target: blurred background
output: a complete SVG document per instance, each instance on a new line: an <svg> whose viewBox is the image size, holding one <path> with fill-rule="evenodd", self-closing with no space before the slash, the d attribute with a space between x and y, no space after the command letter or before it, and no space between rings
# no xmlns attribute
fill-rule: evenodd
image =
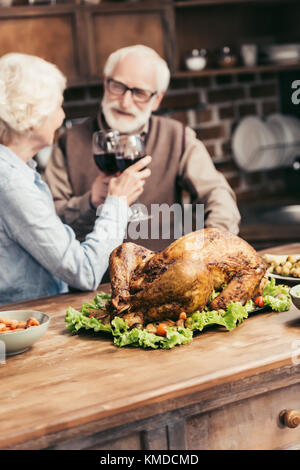
<svg viewBox="0 0 300 470"><path fill-rule="evenodd" d="M144 44L153 48L167 60L172 73L171 84L158 113L174 118L193 128L206 146L216 166L225 176L235 191L242 216L241 236L258 249L300 240L300 84L300 2L296 0L109 0L70 1L30 0L0 0L0 55L9 52L23 52L40 56L56 64L68 77L68 86L65 95L66 126L70 126L88 116L96 115L102 90L101 76L103 64L110 53L120 47L136 44ZM37 157L41 173L49 155L48 148Z"/></svg>

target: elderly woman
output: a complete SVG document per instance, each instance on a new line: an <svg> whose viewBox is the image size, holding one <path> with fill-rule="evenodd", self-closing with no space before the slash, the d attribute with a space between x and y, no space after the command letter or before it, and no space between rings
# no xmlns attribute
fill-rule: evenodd
<svg viewBox="0 0 300 470"><path fill-rule="evenodd" d="M56 67L40 58L23 54L6 54L0 58L0 304L66 292L69 286L82 290L93 290L97 288L108 265L110 252L123 241L129 214L129 205L135 201L143 190L144 181L150 174L150 169L143 169L150 161L151 157L146 157L118 176L110 178L108 195L96 221L93 230L81 244L76 240L73 230L68 226L63 224L57 216L49 189L35 169L35 164L32 158L41 148L52 144L55 132L62 124L65 115L62 108L63 94L66 83L65 77Z"/></svg>

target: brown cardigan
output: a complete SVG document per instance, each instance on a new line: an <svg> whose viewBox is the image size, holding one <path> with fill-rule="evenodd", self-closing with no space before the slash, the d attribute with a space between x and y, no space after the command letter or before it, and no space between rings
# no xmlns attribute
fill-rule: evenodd
<svg viewBox="0 0 300 470"><path fill-rule="evenodd" d="M152 161L150 165L151 175L146 181L143 193L138 200L147 206L150 212L150 204L161 204L165 203L170 206L177 202L181 202L181 196L182 188L190 193L192 203L205 203L205 226L216 227L229 230L233 233L238 233L238 226L240 217L235 200L235 195L222 174L216 170L208 153L203 144L196 137L194 132L177 121L165 117L151 116L145 140L147 154L152 155ZM90 188L95 178L101 173L94 162L92 153L91 142L92 133L97 129L97 121L89 118L82 123L66 130L55 147L45 173L45 178L51 189L58 214L64 222L72 226L78 239L83 240L86 234L91 231L95 218L95 211L90 204ZM171 236L166 239L161 233L159 240L127 238L132 241L154 250L162 249L173 240L172 231ZM128 227L128 233L135 234L141 231L141 226L131 223ZM149 225L148 231L149 237L151 233ZM153 218L150 223L154 223Z"/></svg>

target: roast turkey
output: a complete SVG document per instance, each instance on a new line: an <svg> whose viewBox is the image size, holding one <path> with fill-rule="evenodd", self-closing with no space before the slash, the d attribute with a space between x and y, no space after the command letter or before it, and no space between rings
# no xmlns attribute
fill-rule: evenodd
<svg viewBox="0 0 300 470"><path fill-rule="evenodd" d="M176 321L181 313L190 314L197 310L202 310L208 303L213 290L224 290L210 302L210 308L215 310L224 309L232 302L240 302L244 305L248 299L260 294L266 281L265 275L267 267L260 255L245 241L229 232L213 228L207 228L186 235L176 240L161 252L154 252L133 243L124 243L118 247L111 253L109 266L110 272L112 295L109 307L112 317L117 315L127 319L130 326L138 324L144 325L148 323L169 319Z"/></svg>

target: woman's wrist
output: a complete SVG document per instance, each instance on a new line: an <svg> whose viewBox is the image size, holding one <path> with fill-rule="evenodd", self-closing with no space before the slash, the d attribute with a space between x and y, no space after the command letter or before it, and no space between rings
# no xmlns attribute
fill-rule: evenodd
<svg viewBox="0 0 300 470"><path fill-rule="evenodd" d="M128 205L127 200L124 196L117 196L110 194L108 194L103 204L100 205L97 210L97 215L99 216L111 218L116 212L118 213L117 220L128 219L132 215L132 211Z"/></svg>

